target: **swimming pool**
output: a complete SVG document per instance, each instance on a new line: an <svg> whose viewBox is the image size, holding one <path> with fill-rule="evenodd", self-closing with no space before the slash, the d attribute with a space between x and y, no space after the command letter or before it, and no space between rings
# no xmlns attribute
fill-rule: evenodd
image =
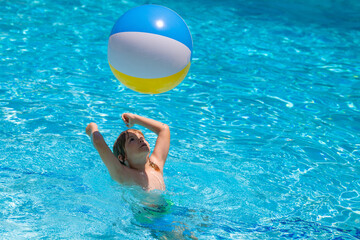
<svg viewBox="0 0 360 240"><path fill-rule="evenodd" d="M108 37L115 20L128 9L146 3L142 1L84 1L19 0L2 2L0 18L1 59L0 72L0 151L0 237L6 239L70 238L75 239L192 239L268 239L291 238L330 239L355 239L360 237L360 93L360 45L359 4L355 1L274 1L270 4L260 0L246 1L153 1L173 9L183 17L192 32L194 47L192 66L186 79L172 91L158 95L141 95L125 88L112 75L106 59ZM134 188L120 186L111 180L104 166L84 131L89 122L96 121L110 147L124 128L119 115L124 112L131 112L167 123L172 133L170 153L165 168L166 192L146 194ZM150 143L154 147L155 136L142 128Z"/></svg>

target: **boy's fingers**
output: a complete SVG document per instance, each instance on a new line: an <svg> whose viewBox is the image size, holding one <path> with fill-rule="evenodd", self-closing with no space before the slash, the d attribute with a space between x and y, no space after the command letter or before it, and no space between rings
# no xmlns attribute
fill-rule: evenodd
<svg viewBox="0 0 360 240"><path fill-rule="evenodd" d="M122 115L122 119L126 124L127 122L127 121L124 115Z"/></svg>

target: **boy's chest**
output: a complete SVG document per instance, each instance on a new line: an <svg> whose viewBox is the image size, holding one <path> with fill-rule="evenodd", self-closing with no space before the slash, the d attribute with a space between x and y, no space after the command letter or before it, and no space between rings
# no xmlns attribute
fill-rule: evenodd
<svg viewBox="0 0 360 240"><path fill-rule="evenodd" d="M165 185L163 177L163 175L159 172L152 171L147 174L148 178L148 190L152 190L156 189L161 190L165 190Z"/></svg>

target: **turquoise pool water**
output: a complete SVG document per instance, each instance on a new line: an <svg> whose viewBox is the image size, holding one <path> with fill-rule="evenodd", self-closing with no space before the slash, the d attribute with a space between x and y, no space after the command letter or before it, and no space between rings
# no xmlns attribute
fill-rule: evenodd
<svg viewBox="0 0 360 240"><path fill-rule="evenodd" d="M139 1L84 1L16 0L1 1L0 14L0 232L1 239L292 239L360 239L360 21L360 4L355 1L261 1L151 1L172 8L184 18L193 35L194 47L192 66L186 79L174 90L158 95L142 95L125 88L113 76L107 63L107 40L115 20L128 9L149 2ZM120 118L122 112L131 112L165 122L170 126L172 135L170 152L165 168L166 192L146 194L136 188L124 187L113 182L85 133L85 126L92 121L96 122L110 147L124 127ZM156 136L142 128L152 147Z"/></svg>

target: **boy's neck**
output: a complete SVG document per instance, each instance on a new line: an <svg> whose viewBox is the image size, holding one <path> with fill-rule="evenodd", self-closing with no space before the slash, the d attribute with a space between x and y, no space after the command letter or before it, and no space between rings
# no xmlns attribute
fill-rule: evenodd
<svg viewBox="0 0 360 240"><path fill-rule="evenodd" d="M144 164L132 164L131 167L132 168L142 172L146 172L145 171L148 166L146 165L149 165L149 157L146 157L146 163Z"/></svg>

